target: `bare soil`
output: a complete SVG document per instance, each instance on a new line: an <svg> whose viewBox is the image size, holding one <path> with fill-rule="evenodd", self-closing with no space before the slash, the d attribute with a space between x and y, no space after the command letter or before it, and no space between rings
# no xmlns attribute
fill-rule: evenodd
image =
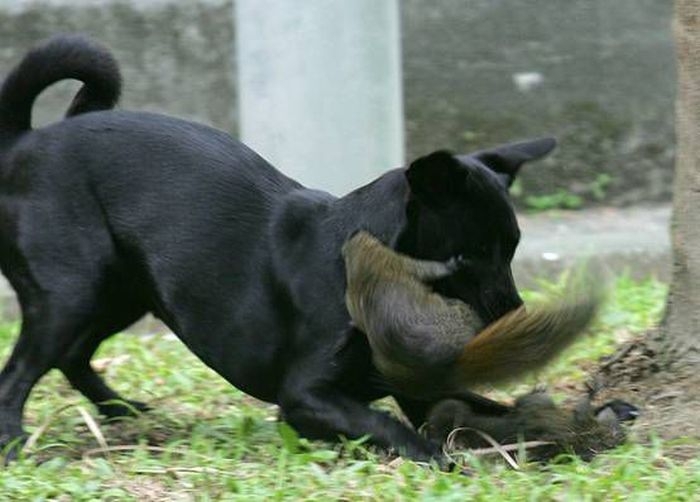
<svg viewBox="0 0 700 502"><path fill-rule="evenodd" d="M623 399L640 407L641 413L631 428L631 440L643 443L651 442L655 436L668 441L668 454L680 460L700 457L700 373L697 366L687 366L664 372L658 362L652 345L648 341L654 336L643 336L626 343L613 355L602 360L600 365L591 376L601 388L597 398L603 401L616 398Z"/></svg>

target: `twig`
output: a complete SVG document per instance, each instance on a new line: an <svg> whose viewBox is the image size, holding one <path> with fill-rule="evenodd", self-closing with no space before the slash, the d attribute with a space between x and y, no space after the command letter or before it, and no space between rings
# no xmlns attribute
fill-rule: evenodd
<svg viewBox="0 0 700 502"><path fill-rule="evenodd" d="M29 437L24 445L24 449L31 450L36 444L40 438L43 434L48 428L55 419L55 418L66 410L75 406L76 406L76 403L69 403L59 408L50 415Z"/></svg>
<svg viewBox="0 0 700 502"><path fill-rule="evenodd" d="M508 452L518 451L521 449L530 449L542 446L554 445L556 443L549 441L528 441L503 445L499 443L491 436L477 429L466 427L453 429L445 442L447 447L453 449L456 435L462 431L471 431L476 433L493 446L490 447L469 449L469 453L475 456L483 456L496 453L500 454L509 465L516 470L519 470L519 466ZM445 453L454 463L453 459L446 450Z"/></svg>
<svg viewBox="0 0 700 502"><path fill-rule="evenodd" d="M108 449L109 447L103 434L99 426L94 419L88 412L85 408L81 406L76 406L77 409L81 415L87 426L90 431L93 435L102 449Z"/></svg>
<svg viewBox="0 0 700 502"><path fill-rule="evenodd" d="M554 445L554 442L546 441L529 441L521 443L513 443L504 445L500 445L501 450L509 452L512 451L517 451L521 448L529 449L541 446ZM472 455L481 456L500 452L496 448L491 447L487 448L481 448L469 450Z"/></svg>
<svg viewBox="0 0 700 502"><path fill-rule="evenodd" d="M476 433L489 443L503 458L514 470L519 470L520 468L516 461L511 456L493 437L478 429L467 427L459 427L450 432L447 439L446 444L454 446L454 439L457 434L462 431L471 431Z"/></svg>
<svg viewBox="0 0 700 502"><path fill-rule="evenodd" d="M169 467L158 469L154 468L150 469L144 468L137 468L130 471L137 474L171 474L176 476L181 473L197 473L214 474L225 475L230 474L229 472L214 468L206 467Z"/></svg>
<svg viewBox="0 0 700 502"><path fill-rule="evenodd" d="M638 344L635 340L628 342L622 347L606 361L599 366L599 372L607 369L614 364L622 359L630 353L633 348Z"/></svg>
<svg viewBox="0 0 700 502"><path fill-rule="evenodd" d="M84 460L88 460L95 455L119 451L134 451L142 449L145 449L151 452L166 453L173 453L184 456L188 455L192 455L206 460L210 460L209 457L194 452L190 450L186 450L144 445L116 445L114 446L110 446L91 449L84 452L82 456Z"/></svg>
<svg viewBox="0 0 700 502"><path fill-rule="evenodd" d="M685 394L683 391L675 390L677 391L670 391L659 394L655 396L650 397L649 400L650 402L654 402L665 399L674 398L681 396Z"/></svg>

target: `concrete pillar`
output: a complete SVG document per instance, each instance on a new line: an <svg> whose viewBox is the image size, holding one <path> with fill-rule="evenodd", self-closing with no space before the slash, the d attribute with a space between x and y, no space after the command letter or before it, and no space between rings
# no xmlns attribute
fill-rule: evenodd
<svg viewBox="0 0 700 502"><path fill-rule="evenodd" d="M398 4L393 0L237 0L235 5L237 60L239 81L240 133L243 141L288 175L313 188L321 188L340 195L369 181L380 173L403 163L403 127Z"/></svg>

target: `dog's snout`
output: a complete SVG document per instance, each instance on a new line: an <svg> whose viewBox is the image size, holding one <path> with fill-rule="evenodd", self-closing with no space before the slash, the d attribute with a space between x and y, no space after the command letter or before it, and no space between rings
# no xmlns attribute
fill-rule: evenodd
<svg viewBox="0 0 700 502"><path fill-rule="evenodd" d="M517 290L510 268L500 271L495 278L491 278L489 285L482 290L482 303L484 307L484 321L488 323L493 322L509 312L523 305L523 301Z"/></svg>

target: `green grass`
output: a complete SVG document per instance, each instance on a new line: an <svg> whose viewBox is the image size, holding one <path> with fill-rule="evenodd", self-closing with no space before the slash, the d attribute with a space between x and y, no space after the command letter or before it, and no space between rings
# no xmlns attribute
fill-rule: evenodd
<svg viewBox="0 0 700 502"><path fill-rule="evenodd" d="M559 209L569 209L567 210L580 209L584 202L581 196L571 193L563 189L561 189L556 192L550 194L540 195L531 195L526 197L525 202L528 209L537 212Z"/></svg>
<svg viewBox="0 0 700 502"><path fill-rule="evenodd" d="M506 467L500 459L466 456L463 464L472 474L444 473L410 462L395 461L357 441L335 445L299 439L289 427L277 421L277 409L239 393L193 357L180 342L170 336L142 337L123 335L106 342L97 357L103 359L105 377L128 397L151 402L155 410L132 420L109 424L85 419L80 410L95 414L89 404L66 384L60 375L52 371L34 390L26 411L27 430L31 433L42 427L34 452L0 471L0 500L266 500L270 499L355 500L627 500L691 500L700 489L700 460L676 462L666 454L670 446L659 441L650 446L628 444L587 464L577 460L545 466L525 465L518 471ZM636 282L623 277L617 281L611 299L594 331L598 334L580 343L563 359L538 378L542 380L581 379L581 367L611 350L621 339L643 331L658 320L666 288L654 280ZM0 325L0 350L5 358L14 340L16 325ZM101 435L110 447L125 447L107 453L99 451Z"/></svg>

